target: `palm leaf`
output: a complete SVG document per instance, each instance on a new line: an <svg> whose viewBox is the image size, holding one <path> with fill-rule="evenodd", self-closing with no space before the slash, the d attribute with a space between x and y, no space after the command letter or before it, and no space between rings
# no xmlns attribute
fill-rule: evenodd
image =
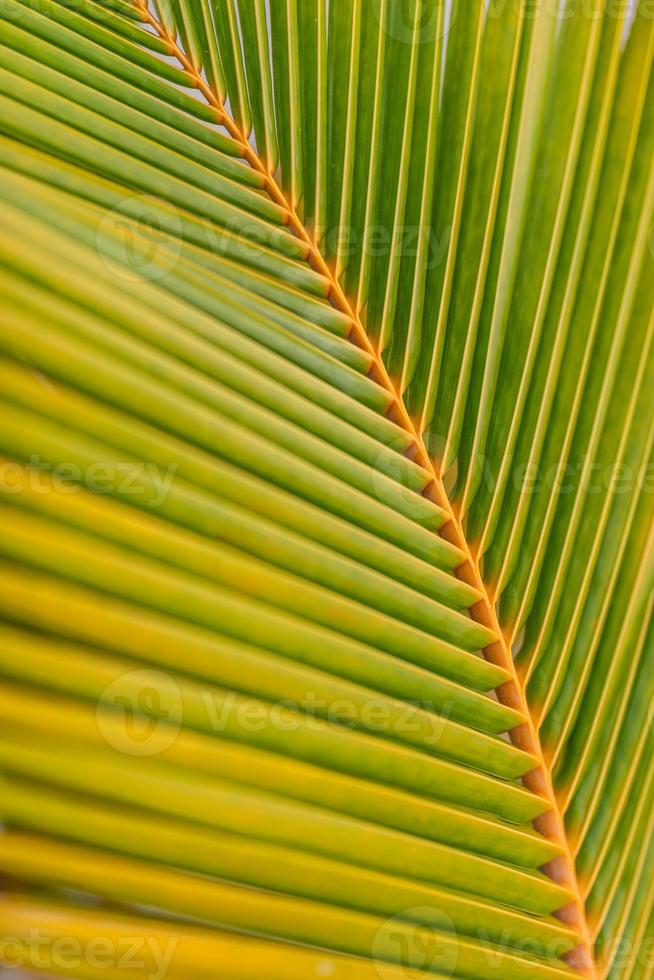
<svg viewBox="0 0 654 980"><path fill-rule="evenodd" d="M653 513L651 486L653 419L654 26L645 1L632 7L601 0L504 4L319 0L4 0L0 22L0 286L4 300L0 347L0 676L3 821L0 864L11 885L0 906L4 963L68 977L211 977L332 977L353 980L439 975L513 980L582 975L640 980L653 976ZM138 964L119 961L125 942L142 954ZM88 951L103 936L104 962Z"/></svg>

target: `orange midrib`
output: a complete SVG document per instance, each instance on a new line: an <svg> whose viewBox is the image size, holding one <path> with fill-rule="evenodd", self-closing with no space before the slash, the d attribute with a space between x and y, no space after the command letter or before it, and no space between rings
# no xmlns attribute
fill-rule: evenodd
<svg viewBox="0 0 654 980"><path fill-rule="evenodd" d="M584 902L563 818L535 723L504 632L501 628L493 602L440 477L412 420L386 369L382 357L369 338L359 317L345 295L336 277L272 175L252 148L249 142L201 74L163 25L150 12L144 0L133 0L144 22L149 24L169 46L171 55L178 59L195 87L216 111L219 123L242 148L242 156L254 170L263 176L267 193L287 214L289 226L308 248L308 261L330 284L329 298L335 307L347 315L353 325L350 339L374 358L374 366L370 374L393 398L388 414L415 440L411 457L432 475L432 481L423 493L442 507L450 517L438 533L465 553L467 559L455 571L459 578L475 587L483 597L470 611L472 618L492 630L499 639L482 652L487 660L502 667L511 674L511 679L495 691L500 702L519 711L526 721L509 732L512 743L538 760L539 765L521 780L528 789L547 800L551 809L536 820L533 825L540 833L560 846L562 854L543 868L551 878L569 889L575 897L569 905L557 911L556 916L579 933L582 942L566 958L567 962L588 977L598 980L600 972L593 955L594 940L585 912Z"/></svg>

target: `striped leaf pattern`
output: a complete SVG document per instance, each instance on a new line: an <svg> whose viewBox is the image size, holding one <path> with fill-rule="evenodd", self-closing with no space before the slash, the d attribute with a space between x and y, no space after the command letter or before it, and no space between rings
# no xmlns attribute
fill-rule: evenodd
<svg viewBox="0 0 654 980"><path fill-rule="evenodd" d="M582 975L637 980L654 978L654 500L652 483L654 359L654 18L647 1L579 0L152 0L3 0L0 16L0 403L0 765L3 808L0 865L11 886L0 900L0 961L55 976L98 978L226 978L385 980L433 976L533 980ZM57 940L85 951L100 936L112 955L63 957ZM118 962L121 945L131 941L140 963ZM33 928L48 938L35 956Z"/></svg>

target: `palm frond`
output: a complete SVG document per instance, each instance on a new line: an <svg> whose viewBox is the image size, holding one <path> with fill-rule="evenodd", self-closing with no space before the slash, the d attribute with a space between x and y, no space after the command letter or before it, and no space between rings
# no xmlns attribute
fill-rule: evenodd
<svg viewBox="0 0 654 980"><path fill-rule="evenodd" d="M152 977L154 951L167 945L166 977L230 976L382 978L439 975L474 978L651 977L654 855L652 816L654 510L651 493L654 290L654 25L645 0L635 8L602 0L523 3L361 0L4 0L0 22L0 284L4 302L0 349L0 611L2 868L13 883L0 915L19 965L69 977ZM57 959L56 938L85 942L139 938L149 957L140 970ZM29 951L33 924L50 938L43 959ZM97 909L82 909L78 894L96 896Z"/></svg>

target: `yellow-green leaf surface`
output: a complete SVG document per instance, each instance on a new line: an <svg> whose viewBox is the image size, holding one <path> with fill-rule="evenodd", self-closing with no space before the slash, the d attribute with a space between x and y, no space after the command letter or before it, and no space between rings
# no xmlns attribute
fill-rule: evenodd
<svg viewBox="0 0 654 980"><path fill-rule="evenodd" d="M0 6L0 755L1 970L92 980L254 980L401 980L417 978L653 980L654 974L654 494L654 19L648 0L402 0L5 0Z"/></svg>

